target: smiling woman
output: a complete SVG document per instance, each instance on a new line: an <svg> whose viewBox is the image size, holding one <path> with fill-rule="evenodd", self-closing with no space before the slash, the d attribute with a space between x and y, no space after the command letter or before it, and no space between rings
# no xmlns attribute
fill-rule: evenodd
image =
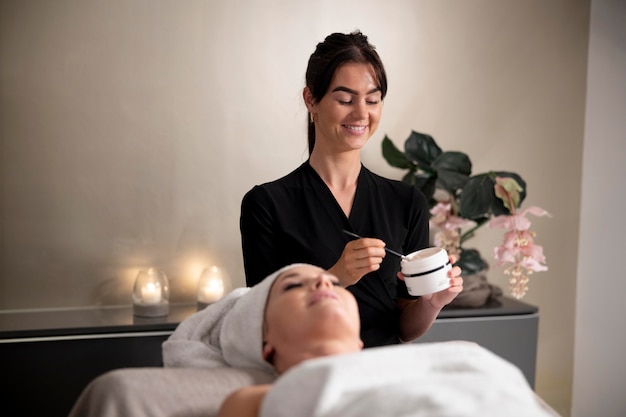
<svg viewBox="0 0 626 417"><path fill-rule="evenodd" d="M329 92L320 99L316 98L309 87L305 87L303 95L305 103L317 132L310 138L309 145L311 152L311 164L319 166L323 164L323 158L330 153L339 153L362 148L372 134L377 129L382 113L382 89L378 85L373 67L369 64L359 63L345 63L336 70L329 86ZM347 205L342 207L348 215L351 208Z"/></svg>
<svg viewBox="0 0 626 417"><path fill-rule="evenodd" d="M395 256L387 258L385 246L410 254L428 246L428 204L423 194L413 186L374 174L361 164L361 150L378 128L387 91L387 76L380 57L365 35L358 31L349 34L333 33L320 42L309 59L302 96L309 114L308 129L309 159L289 175L275 181L256 186L245 195L242 202L240 222L246 280L249 286L255 285L272 271L290 263L301 262L322 266L337 277L342 285L356 297L361 317L361 336L366 347L386 345L416 339L428 329L443 306L451 302L463 288L459 268L452 268L448 275L451 279L450 288L420 297L410 297L400 271L400 261ZM355 234L370 237L352 240Z"/></svg>

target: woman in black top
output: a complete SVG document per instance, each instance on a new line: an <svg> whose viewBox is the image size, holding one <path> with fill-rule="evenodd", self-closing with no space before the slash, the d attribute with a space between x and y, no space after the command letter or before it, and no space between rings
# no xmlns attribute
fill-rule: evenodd
<svg viewBox="0 0 626 417"><path fill-rule="evenodd" d="M387 80L383 65L375 49L359 31L349 34L333 33L319 44L309 60L303 97L309 113L309 159L293 172L278 180L255 187L244 196L241 209L241 234L247 286L252 286L282 266L297 262L313 264L329 270L356 296L361 317L361 336L366 347L385 345L416 339L428 329L443 306L451 302L462 289L460 270L457 266L450 271L451 288L432 295L411 298L400 274L400 259L385 252L384 247L407 254L428 246L428 204L423 194L413 186L380 177L363 166L360 161L360 150L376 130L382 113L382 102L387 90ZM345 234L343 229L367 237L357 240Z"/></svg>

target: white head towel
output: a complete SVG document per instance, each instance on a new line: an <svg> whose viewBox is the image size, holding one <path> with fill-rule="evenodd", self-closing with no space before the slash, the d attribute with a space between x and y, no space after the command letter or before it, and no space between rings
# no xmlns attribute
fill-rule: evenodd
<svg viewBox="0 0 626 417"><path fill-rule="evenodd" d="M252 368L273 373L273 367L263 359L262 353L264 312L269 292L274 281L285 270L298 266L303 266L307 264L291 264L278 270L253 287L235 289L221 300L213 304L185 319L163 345L163 359L165 367L213 367L228 366L240 368Z"/></svg>

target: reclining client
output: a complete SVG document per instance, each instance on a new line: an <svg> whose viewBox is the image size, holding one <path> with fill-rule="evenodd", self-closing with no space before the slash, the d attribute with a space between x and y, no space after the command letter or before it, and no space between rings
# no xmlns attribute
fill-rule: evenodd
<svg viewBox="0 0 626 417"><path fill-rule="evenodd" d="M163 346L165 367L180 366L252 368L273 373L277 376L273 384L254 385L239 388L226 397L219 410L219 417L238 416L329 416L333 415L371 417L383 415L528 416L549 416L528 385L520 370L508 362L474 343L459 342L405 344L362 350L358 308L354 296L339 284L338 278L322 268L306 264L293 264L280 269L253 287L236 289L219 302L183 321Z"/></svg>

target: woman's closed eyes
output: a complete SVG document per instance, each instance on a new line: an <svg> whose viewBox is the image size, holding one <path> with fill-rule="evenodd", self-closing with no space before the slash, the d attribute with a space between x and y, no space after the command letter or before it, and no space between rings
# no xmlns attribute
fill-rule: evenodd
<svg viewBox="0 0 626 417"><path fill-rule="evenodd" d="M308 279L304 278L306 279L296 280L292 280L285 282L283 281L282 289L284 293L295 288L299 288L304 286L307 281L312 280L316 280L319 278L310 278ZM341 284L338 279L334 279L330 280L333 286L341 286Z"/></svg>
<svg viewBox="0 0 626 417"><path fill-rule="evenodd" d="M339 104L344 105L352 105L354 101L350 100L346 101L347 100L337 100ZM367 100L364 102L368 105L375 105L379 104L380 101L376 100Z"/></svg>

